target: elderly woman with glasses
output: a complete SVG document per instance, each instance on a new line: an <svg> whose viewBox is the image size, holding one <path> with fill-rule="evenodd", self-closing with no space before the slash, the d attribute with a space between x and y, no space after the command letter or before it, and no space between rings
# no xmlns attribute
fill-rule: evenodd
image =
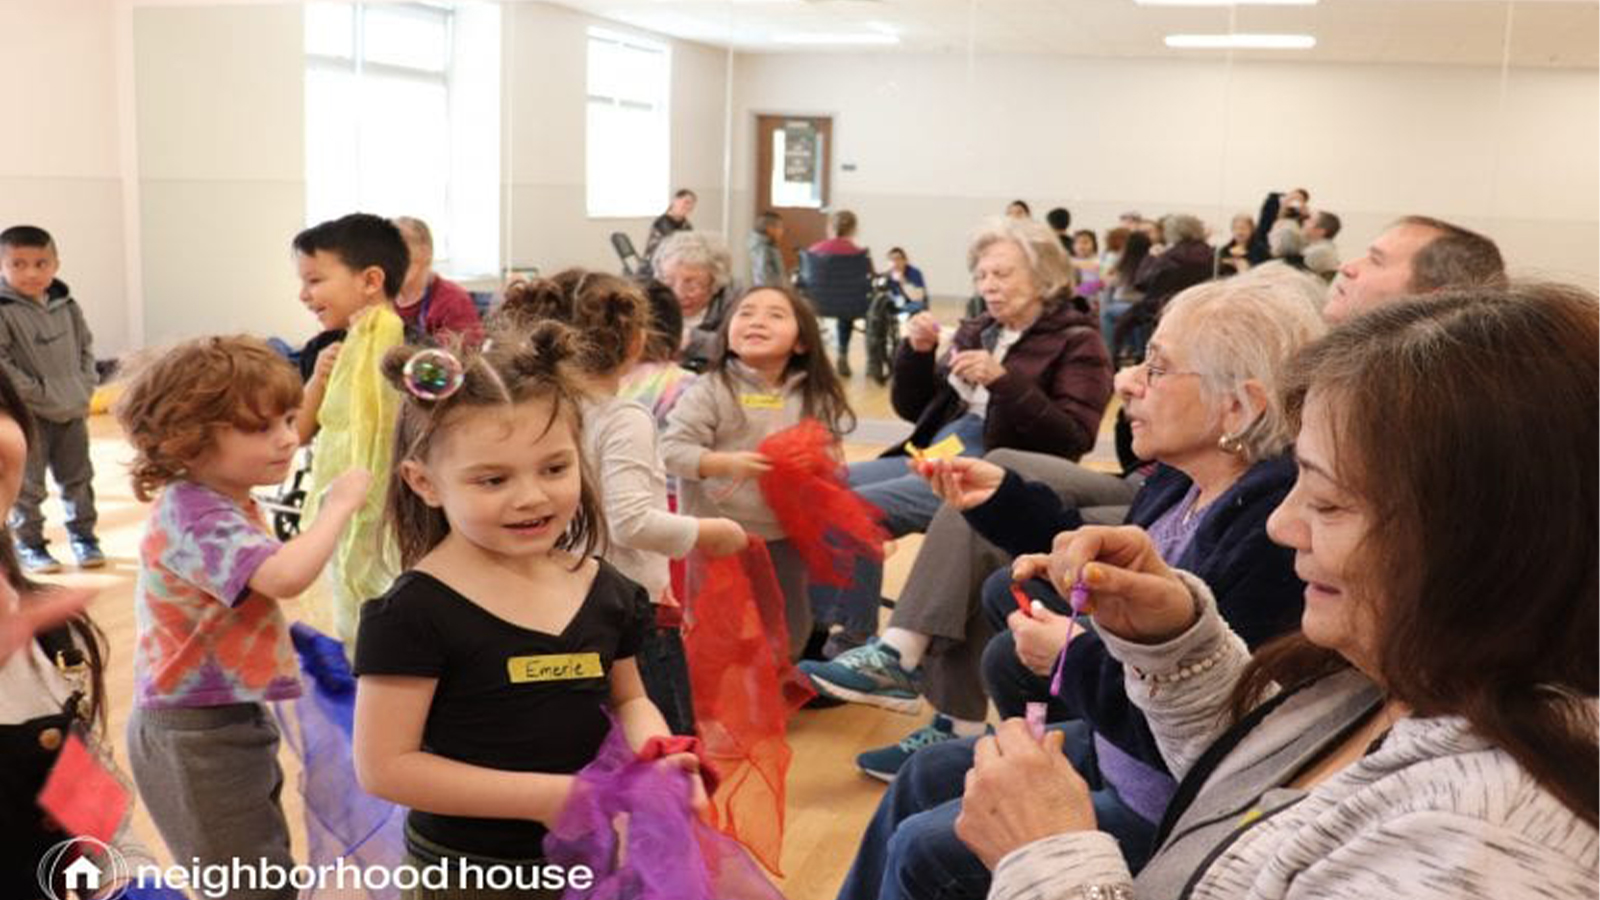
<svg viewBox="0 0 1600 900"><path fill-rule="evenodd" d="M729 299L738 295L738 289L731 286L731 255L726 245L717 237L702 232L680 231L664 239L652 257L654 277L671 292L677 308L665 310L666 315L653 303L653 311L659 321L681 321L681 341L678 361L683 367L695 372L703 371L718 349L718 335Z"/></svg>
<svg viewBox="0 0 1600 900"><path fill-rule="evenodd" d="M988 219L968 243L967 264L985 308L961 322L941 352L941 326L929 311L911 318L895 356L890 400L898 416L915 423L908 445L942 454L976 456L999 447L1027 450L1075 460L1093 448L1111 390L1112 368L1086 300L1074 296L1071 263L1055 234L1042 223L1021 219ZM895 445L878 459L856 462L849 466L850 487L884 513L886 530L895 538L925 530L939 509L939 500L909 467L905 446ZM845 626L825 655L868 639L876 630L883 575L881 563L861 560L847 589L813 587L812 599L822 621L837 620Z"/></svg>
<svg viewBox="0 0 1600 900"><path fill-rule="evenodd" d="M1146 534L1130 528L1087 528L1057 538L1051 557L1019 560L1018 571L1046 573L1063 591L1086 579L1102 647L1126 667L1124 690L1149 722L1171 771L1184 777L1155 854L1134 879L1096 825L1081 778L1015 721L978 745L956 829L995 873L993 900L1065 900L1085 897L1280 900L1594 898L1597 873L1596 706L1599 634L1596 584L1597 314L1594 294L1560 284L1472 290L1387 305L1339 328L1300 355L1284 388L1284 407L1297 424L1297 484L1267 522L1272 539L1292 550L1307 587L1300 629L1252 653L1218 616L1213 586L1159 557Z"/></svg>
<svg viewBox="0 0 1600 900"><path fill-rule="evenodd" d="M982 616L970 598L952 608L919 611L917 595L903 595L892 623L923 624L921 666L905 667L891 635L852 654L864 658L808 669L816 686L834 696L859 700L896 694L913 702L926 683L941 714L896 746L862 755L862 768L893 781L866 833L839 898L984 897L989 871L954 835L964 772L971 766L974 740L957 738L948 711L975 722L986 712L974 653L997 627L1003 632L988 653L1015 668L988 686L1003 715L1021 715L1027 701L1050 702L1048 717L1064 732L1064 752L1090 782L1100 827L1119 839L1128 863L1136 869L1174 786L1141 720L1121 692L1120 670L1110 674L1096 636L1071 625L1070 608L1045 581L1024 585L1032 609L1019 610L1006 567L985 584ZM1132 419L1139 452L1162 463L1136 494L1126 522L1146 529L1167 560L1202 573L1217 588L1218 606L1239 633L1253 644L1285 631L1299 619L1304 585L1295 577L1292 554L1269 542L1265 519L1294 483L1294 464L1285 454L1292 434L1278 398L1279 381L1293 353L1325 331L1321 318L1302 294L1283 286L1247 276L1194 287L1175 298L1152 338L1147 363L1119 372L1116 388ZM980 534L1016 556L1048 550L1055 535L1083 525L1081 513L1044 484L1032 483L986 460L956 459L922 466L932 488ZM1065 659L1061 696L1051 702L1049 673Z"/></svg>

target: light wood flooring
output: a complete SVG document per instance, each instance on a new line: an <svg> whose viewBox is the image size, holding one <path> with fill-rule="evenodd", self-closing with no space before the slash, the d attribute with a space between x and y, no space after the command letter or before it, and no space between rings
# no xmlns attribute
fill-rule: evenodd
<svg viewBox="0 0 1600 900"><path fill-rule="evenodd" d="M834 897L852 858L862 830L885 786L859 773L852 760L863 749L893 743L923 720L856 705L800 712L791 723L790 739L794 754L788 780L788 808L780 887L791 900L823 900ZM148 508L134 499L125 473L129 452L113 420L103 415L90 419L101 537L111 565L94 573L71 571L45 580L96 587L100 592L90 612L107 636L111 650L107 682L111 733L119 760L126 764L124 732L132 695L132 648L136 632L132 602L137 566L137 544ZM893 419L885 390L865 382L860 361L850 387L851 399L863 419ZM287 778L284 801L293 832L297 858L304 858L302 811L297 787L299 770L293 755L286 747L281 755ZM916 535L898 541L886 566L886 594L897 596L921 540ZM137 832L164 863L169 856L142 808L136 819ZM59 507L53 497L47 506L48 534L58 551L66 548ZM850 458L870 458L880 446L854 443L847 448ZM1110 439L1106 428L1091 464L1105 465ZM891 427L886 422L874 422L880 430Z"/></svg>

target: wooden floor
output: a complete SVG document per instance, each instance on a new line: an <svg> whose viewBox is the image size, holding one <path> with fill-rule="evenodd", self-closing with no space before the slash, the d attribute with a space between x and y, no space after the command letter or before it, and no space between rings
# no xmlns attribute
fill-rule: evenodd
<svg viewBox="0 0 1600 900"><path fill-rule="evenodd" d="M834 897L852 858L862 830L885 786L859 773L852 760L860 750L892 743L922 722L922 717L904 716L855 705L826 710L801 711L791 724L790 738L794 754L788 781L788 809L780 886L791 900L822 900ZM111 565L93 574L72 571L46 580L97 587L101 591L90 612L106 634L111 650L107 681L111 733L119 760L126 766L124 730L133 691L131 661L135 630L132 600L136 573L137 543L148 509L133 498L125 472L129 453L113 421L104 415L90 419L101 539ZM297 763L287 748L281 753L287 779L284 800L291 824L297 858L303 858L304 846ZM885 391L864 381L859 363L850 387L851 398L863 419L892 418ZM897 542L886 568L886 595L897 596L921 539L914 535ZM136 818L136 831L164 863L171 861L142 808ZM59 507L52 498L46 510L51 526L47 532L57 549L66 547ZM880 447L855 443L846 449L853 459L871 456ZM1103 436L1097 457L1102 457L1110 439Z"/></svg>

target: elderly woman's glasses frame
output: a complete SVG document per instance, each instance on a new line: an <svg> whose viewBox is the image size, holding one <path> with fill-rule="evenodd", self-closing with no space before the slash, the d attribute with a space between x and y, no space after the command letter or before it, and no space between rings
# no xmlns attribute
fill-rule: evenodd
<svg viewBox="0 0 1600 900"><path fill-rule="evenodd" d="M1196 376L1202 374L1194 371L1183 371L1166 368L1147 359L1140 362L1136 367L1140 370L1139 379L1145 388L1153 387L1161 377Z"/></svg>

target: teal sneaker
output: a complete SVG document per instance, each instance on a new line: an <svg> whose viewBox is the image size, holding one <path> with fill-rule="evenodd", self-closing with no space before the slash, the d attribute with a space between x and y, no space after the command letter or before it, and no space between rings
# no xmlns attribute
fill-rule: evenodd
<svg viewBox="0 0 1600 900"><path fill-rule="evenodd" d="M863 752L857 756L856 763L863 773L886 782L892 782L900 769L912 755L922 748L956 739L952 721L944 714L936 714L930 723L912 732L894 745Z"/></svg>
<svg viewBox="0 0 1600 900"><path fill-rule="evenodd" d="M848 650L826 662L803 661L798 665L819 692L839 699L871 705L905 714L915 714L920 708L919 672L907 672L900 664L899 651L875 639L862 646Z"/></svg>

